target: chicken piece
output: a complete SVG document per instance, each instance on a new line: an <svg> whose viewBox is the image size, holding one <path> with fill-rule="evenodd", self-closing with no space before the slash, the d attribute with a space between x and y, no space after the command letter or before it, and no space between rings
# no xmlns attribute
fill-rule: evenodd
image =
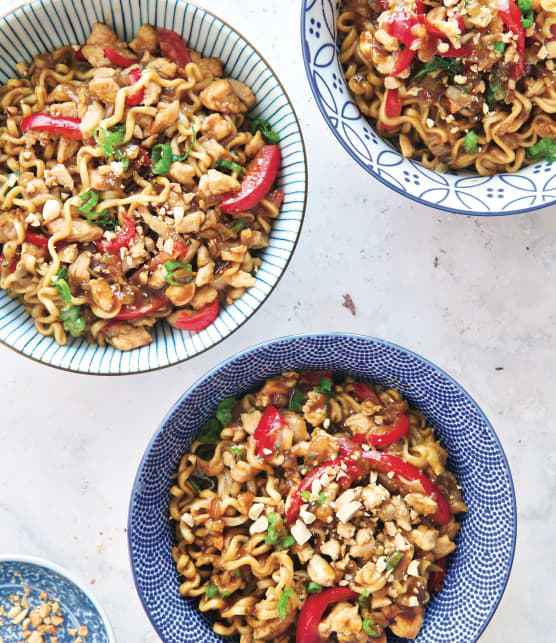
<svg viewBox="0 0 556 643"><path fill-rule="evenodd" d="M237 191L240 187L240 183L233 177L214 169L209 169L207 173L202 176L199 182L199 190L203 195L208 196L220 195L225 193Z"/></svg>
<svg viewBox="0 0 556 643"><path fill-rule="evenodd" d="M114 78L115 74L115 70L107 67L103 67L94 71L94 75L89 84L89 92L91 96L105 103L110 104L115 103L116 97L120 87Z"/></svg>
<svg viewBox="0 0 556 643"><path fill-rule="evenodd" d="M162 91L162 87L157 83L151 81L146 84L145 88L144 97L141 103L147 106L156 105L158 102Z"/></svg>
<svg viewBox="0 0 556 643"><path fill-rule="evenodd" d="M228 284L234 288L250 288L256 285L256 278L249 273L240 270L227 279Z"/></svg>
<svg viewBox="0 0 556 643"><path fill-rule="evenodd" d="M57 150L56 159L59 163L64 163L75 155L76 155L81 145L80 141L75 140L64 137L60 137Z"/></svg>
<svg viewBox="0 0 556 643"><path fill-rule="evenodd" d="M178 67L176 63L172 62L162 56L161 58L156 58L149 62L147 68L151 69L161 76L171 79L176 77Z"/></svg>
<svg viewBox="0 0 556 643"><path fill-rule="evenodd" d="M393 633L401 638L414 639L417 637L422 626L424 618L424 608L421 606L414 608L412 608L413 614L405 613L400 614L395 617L394 623L390 624L390 628Z"/></svg>
<svg viewBox="0 0 556 643"><path fill-rule="evenodd" d="M318 626L319 635L326 640L331 640L334 633L339 643L364 643L368 640L367 635L362 629L363 622L360 615L358 606L347 602L339 602L333 608L329 614Z"/></svg>
<svg viewBox="0 0 556 643"><path fill-rule="evenodd" d="M169 104L160 104L157 114L151 128L151 134L157 133L165 129L176 122L179 116L179 112L180 102L177 100Z"/></svg>
<svg viewBox="0 0 556 643"><path fill-rule="evenodd" d="M417 547L424 551L431 551L437 546L439 532L435 529L421 524L408 535L409 541Z"/></svg>
<svg viewBox="0 0 556 643"><path fill-rule="evenodd" d="M318 426L323 423L326 418L327 414L326 408L327 404L327 400L326 395L311 390L308 394L308 398L303 407L304 419L313 426Z"/></svg>
<svg viewBox="0 0 556 643"><path fill-rule="evenodd" d="M149 24L143 24L137 32L137 36L129 44L129 46L137 55L142 56L147 51L152 54L157 50L158 44L158 36L156 30Z"/></svg>
<svg viewBox="0 0 556 643"><path fill-rule="evenodd" d="M170 227L161 219L156 216L152 215L146 206L138 206L137 211L143 220L147 225L150 228L161 238L165 240L170 238Z"/></svg>
<svg viewBox="0 0 556 643"><path fill-rule="evenodd" d="M252 137L248 144L245 147L245 153L248 158L253 158L264 145L265 144L260 131L257 131L254 137Z"/></svg>
<svg viewBox="0 0 556 643"><path fill-rule="evenodd" d="M88 242L100 239L103 235L104 231L101 227L92 224L82 219L73 219L70 232L65 240L70 242L75 241ZM59 218L48 223L47 227L51 235L57 234L63 231L66 225L65 219Z"/></svg>
<svg viewBox="0 0 556 643"><path fill-rule="evenodd" d="M179 286L170 285L166 290L165 293L169 300L177 307L184 306L190 302L195 293L196 287L195 282L189 282L191 283Z"/></svg>
<svg viewBox="0 0 556 643"><path fill-rule="evenodd" d="M202 58L197 64L203 72L212 75L213 78L221 78L223 74L223 67L222 63L219 59L215 58Z"/></svg>
<svg viewBox="0 0 556 643"><path fill-rule="evenodd" d="M366 508L370 511L372 511L381 505L386 500L390 497L389 491L381 485L375 485L371 484L364 488L362 492L362 497Z"/></svg>
<svg viewBox="0 0 556 643"><path fill-rule="evenodd" d="M50 111L51 115L56 116L74 118L78 118L78 114L77 103L70 101L62 103L55 103L50 106Z"/></svg>
<svg viewBox="0 0 556 643"><path fill-rule="evenodd" d="M219 141L225 138L231 134L233 130L232 125L224 118L219 114L214 113L208 116L203 122L201 130L207 137L215 139Z"/></svg>
<svg viewBox="0 0 556 643"><path fill-rule="evenodd" d="M80 127L84 140L92 137L94 131L100 124L105 115L104 108L99 101L94 101L88 108L81 122Z"/></svg>
<svg viewBox="0 0 556 643"><path fill-rule="evenodd" d="M115 306L116 300L109 283L105 279L101 278L99 279L94 279L90 281L90 288L89 292L93 303L95 305L105 312L111 312Z"/></svg>
<svg viewBox="0 0 556 643"><path fill-rule="evenodd" d="M248 434L252 435L255 431L258 425L262 415L260 411L254 410L247 413L241 413L241 420L243 428Z"/></svg>
<svg viewBox="0 0 556 643"><path fill-rule="evenodd" d="M44 171L45 182L47 187L53 187L58 185L73 191L74 185L74 181L71 175L68 171L65 166L60 163Z"/></svg>
<svg viewBox="0 0 556 643"><path fill-rule="evenodd" d="M399 495L395 495L383 504L377 513L377 514L384 522L391 521L395 521L397 525L406 531L410 531L411 529L409 510L403 499Z"/></svg>
<svg viewBox="0 0 556 643"><path fill-rule="evenodd" d="M225 114L236 114L248 111L249 107L241 99L235 91L230 79L218 79L209 84L200 94L201 101L205 107L212 111L219 112Z"/></svg>
<svg viewBox="0 0 556 643"><path fill-rule="evenodd" d="M98 45L92 45L88 44L83 46L81 50L82 54L87 61L91 66L95 68L104 67L110 64L109 59L105 55L102 46Z"/></svg>
<svg viewBox="0 0 556 643"><path fill-rule="evenodd" d="M433 550L435 555L437 559L446 557L447 556L454 551L456 547L455 543L451 540L447 534L445 534L439 537L436 545Z"/></svg>
<svg viewBox="0 0 556 643"><path fill-rule="evenodd" d="M240 461L236 463L230 474L233 480L239 483L243 483L250 480L254 480L258 473L259 473L259 469L254 467L244 460L240 460ZM180 315L179 311L177 314Z"/></svg>
<svg viewBox="0 0 556 643"><path fill-rule="evenodd" d="M318 456L312 461L319 464L326 461L335 459L338 455L339 450L339 446L336 439L332 439L329 433L321 429L317 429L312 432L309 447L309 454Z"/></svg>
<svg viewBox="0 0 556 643"><path fill-rule="evenodd" d="M25 187L25 192L27 197L31 199L41 194L48 194L49 190L46 184L43 179L38 178L34 178L28 181Z"/></svg>
<svg viewBox="0 0 556 643"><path fill-rule="evenodd" d="M331 539L323 543L320 547L320 552L325 555L331 557L335 562L340 556L340 551L341 547L339 541L335 539Z"/></svg>
<svg viewBox="0 0 556 643"><path fill-rule="evenodd" d="M226 159L231 159L231 155L230 152L214 139L209 139L201 142L201 146L207 153L211 158L214 161L221 158Z"/></svg>
<svg viewBox="0 0 556 643"><path fill-rule="evenodd" d="M210 262L198 270L195 280L195 284L197 287L201 287L213 281L214 275L214 263Z"/></svg>
<svg viewBox="0 0 556 643"><path fill-rule="evenodd" d="M308 434L306 424L302 417L297 413L291 411L285 410L282 414L288 425L293 431L293 438L296 443L309 438Z"/></svg>
<svg viewBox="0 0 556 643"><path fill-rule="evenodd" d="M312 581L317 583L324 587L329 587L333 585L335 576L333 569L325 559L318 554L314 554L309 562L307 566L307 571L308 575Z"/></svg>
<svg viewBox="0 0 556 643"><path fill-rule="evenodd" d="M88 283L90 279L89 267L92 255L89 251L85 251L80 254L75 262L70 265L68 272L70 285L74 286L78 286L84 283Z"/></svg>
<svg viewBox="0 0 556 643"><path fill-rule="evenodd" d="M423 494L417 493L410 493L405 496L404 500L406 504L414 508L419 513L426 516L434 514L438 508L436 501L432 498Z"/></svg>
<svg viewBox="0 0 556 643"><path fill-rule="evenodd" d="M123 351L127 351L147 345L152 342L152 337L149 331L145 327L139 326L137 327L125 322L112 322L103 328L103 334L105 335L107 342L119 350Z"/></svg>
<svg viewBox="0 0 556 643"><path fill-rule="evenodd" d="M240 239L241 243L249 249L256 249L263 248L268 246L268 238L265 234L257 230L245 229L240 232Z"/></svg>
<svg viewBox="0 0 556 643"><path fill-rule="evenodd" d="M229 81L235 94L239 97L242 103L246 105L248 109L252 107L255 103L256 99L251 89L244 83L240 81L233 79L229 79Z"/></svg>
<svg viewBox="0 0 556 643"><path fill-rule="evenodd" d="M191 302L191 306L196 310L200 310L210 303L212 303L218 296L218 291L212 285L208 284L198 289L194 297Z"/></svg>
<svg viewBox="0 0 556 643"><path fill-rule="evenodd" d="M357 531L355 538L356 544L350 547L350 555L354 558L363 558L367 560L370 558L374 550L375 542L372 530L369 528L362 528Z"/></svg>
<svg viewBox="0 0 556 643"><path fill-rule="evenodd" d="M116 45L118 43L118 39L114 31L108 25L101 23L94 23L92 29L90 36L87 40L87 44L92 45L100 45L104 47Z"/></svg>
<svg viewBox="0 0 556 643"><path fill-rule="evenodd" d="M177 182L183 185L192 185L194 182L195 172L195 168L187 163L181 162L173 162L170 167L168 175L172 180Z"/></svg>
<svg viewBox="0 0 556 643"><path fill-rule="evenodd" d="M120 184L120 179L110 165L104 165L97 168L98 169L91 170L90 175L91 187L93 190L104 191L116 189Z"/></svg>
<svg viewBox="0 0 556 643"><path fill-rule="evenodd" d="M77 258L78 254L78 247L76 243L74 243L65 246L58 251L58 255L61 262L70 264L74 263Z"/></svg>
<svg viewBox="0 0 556 643"><path fill-rule="evenodd" d="M366 434L370 432L374 426L368 416L362 413L357 413L348 417L345 421L345 425L351 430L353 434L360 433Z"/></svg>

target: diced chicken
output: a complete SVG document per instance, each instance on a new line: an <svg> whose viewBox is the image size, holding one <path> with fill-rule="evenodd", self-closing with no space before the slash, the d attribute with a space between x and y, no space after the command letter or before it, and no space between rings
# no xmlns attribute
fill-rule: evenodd
<svg viewBox="0 0 556 643"><path fill-rule="evenodd" d="M92 97L106 103L113 104L115 100L120 87L114 78L115 70L105 67L95 70L94 76L89 83L89 92Z"/></svg>
<svg viewBox="0 0 556 643"><path fill-rule="evenodd" d="M254 95L251 89L244 83L240 81L233 79L228 79L231 85L234 92L247 107L247 108L251 108L255 104L256 100Z"/></svg>
<svg viewBox="0 0 556 643"><path fill-rule="evenodd" d="M374 426L369 417L362 413L357 413L348 417L345 422L346 426L348 426L353 433L369 433Z"/></svg>
<svg viewBox="0 0 556 643"><path fill-rule="evenodd" d="M94 23L92 29L90 36L87 40L87 44L92 45L101 45L104 47L114 45L118 43L118 39L114 31L108 25L101 23Z"/></svg>
<svg viewBox="0 0 556 643"><path fill-rule="evenodd" d="M200 94L201 102L210 110L226 114L236 114L248 111L249 107L240 97L236 92L231 80L227 79L218 79L209 84ZM252 104L254 104L254 95L253 100Z"/></svg>
<svg viewBox="0 0 556 643"><path fill-rule="evenodd" d="M378 565L371 561L368 561L355 575L354 579L356 583L363 585L369 590L369 594L380 589L387 583L387 575L382 573L377 569Z"/></svg>
<svg viewBox="0 0 556 643"><path fill-rule="evenodd" d="M162 91L162 87L158 83L151 81L146 84L145 88L144 97L142 101L142 104L147 106L156 105L158 102Z"/></svg>
<svg viewBox="0 0 556 643"><path fill-rule="evenodd" d="M200 267L197 273L195 280L195 284L197 287L201 287L213 281L214 275L214 263L212 262Z"/></svg>
<svg viewBox="0 0 556 643"><path fill-rule="evenodd" d="M314 554L308 564L307 571L310 579L324 587L329 587L333 585L335 576L332 568L320 554Z"/></svg>
<svg viewBox="0 0 556 643"><path fill-rule="evenodd" d="M300 563L303 564L307 563L310 560L314 553L314 549L309 543L306 543L302 546L295 544L292 548L293 553L298 557Z"/></svg>
<svg viewBox="0 0 556 643"><path fill-rule="evenodd" d="M201 131L209 137L219 141L225 138L231 134L233 130L232 125L224 118L219 114L215 113L208 116L203 122L201 129Z"/></svg>
<svg viewBox="0 0 556 643"><path fill-rule="evenodd" d="M175 226L177 232L181 234L184 233L190 233L199 232L205 217L205 214L201 211L197 211L187 215L182 219L180 223Z"/></svg>
<svg viewBox="0 0 556 643"><path fill-rule="evenodd" d="M366 508L370 511L372 511L381 505L386 500L390 497L389 491L381 485L369 485L362 490L362 497Z"/></svg>
<svg viewBox="0 0 556 643"><path fill-rule="evenodd" d="M112 322L103 329L103 333L106 337L107 341L120 351L127 351L147 345L152 342L152 337L147 328L140 326L137 327L125 322Z"/></svg>
<svg viewBox="0 0 556 643"><path fill-rule="evenodd" d="M453 542L446 533L439 538L435 547L434 548L434 553L437 559L439 558L443 558L447 556L454 551L456 546L454 542Z"/></svg>
<svg viewBox="0 0 556 643"><path fill-rule="evenodd" d="M419 633L423 623L424 617L424 610L422 606L417 607L419 608L414 608L414 614L403 613L396 616L393 623L390 626L391 631L398 637L410 639L415 639Z"/></svg>
<svg viewBox="0 0 556 643"><path fill-rule="evenodd" d="M213 78L218 78L222 77L223 71L223 67L222 63L219 59L215 58L202 58L198 63L198 65L203 72L207 72L213 76Z"/></svg>
<svg viewBox="0 0 556 643"><path fill-rule="evenodd" d="M96 225L94 225L82 219L73 219L70 233L66 238L67 241L73 241L88 242L97 240L102 237L104 232L102 228ZM66 222L62 217L48 223L47 227L51 235L57 234L65 230Z"/></svg>
<svg viewBox="0 0 556 643"><path fill-rule="evenodd" d="M163 57L159 58L156 58L149 62L147 68L153 69L156 72L161 76L168 78L175 78L178 68L176 63L174 63Z"/></svg>
<svg viewBox="0 0 556 643"><path fill-rule="evenodd" d="M311 539L312 535L311 531L307 527L303 521L298 519L294 525L291 529L291 534L295 539L297 543L301 546L305 544Z"/></svg>
<svg viewBox="0 0 556 643"><path fill-rule="evenodd" d="M183 185L192 185L194 182L195 172L195 168L187 163L181 162L173 162L170 167L168 175L172 180L177 182Z"/></svg>
<svg viewBox="0 0 556 643"><path fill-rule="evenodd" d="M147 225L150 228L161 238L166 240L170 238L170 229L168 225L161 219L156 216L152 215L146 206L140 206L137 210L143 220Z"/></svg>
<svg viewBox="0 0 556 643"><path fill-rule="evenodd" d="M243 428L247 433L252 435L255 431L258 425L261 418L261 412L257 410L253 410L248 413L241 413L241 420Z"/></svg>
<svg viewBox="0 0 556 643"><path fill-rule="evenodd" d="M327 400L325 395L311 390L308 394L308 398L302 409L304 415L304 419L313 426L317 426L323 423L326 418L327 414L326 408Z"/></svg>
<svg viewBox="0 0 556 643"><path fill-rule="evenodd" d="M431 551L436 547L438 540L438 531L433 528L420 525L419 527L411 532L408 537L410 542L424 551Z"/></svg>
<svg viewBox="0 0 556 643"><path fill-rule="evenodd" d="M162 131L176 122L179 116L179 110L180 102L177 100L169 104L161 104L159 108L151 129L151 135Z"/></svg>
<svg viewBox="0 0 556 643"><path fill-rule="evenodd" d="M165 293L169 300L177 307L186 305L191 301L195 293L196 287L195 282L189 282L191 283L179 286L170 285L166 290Z"/></svg>
<svg viewBox="0 0 556 643"><path fill-rule="evenodd" d="M233 177L214 169L209 169L207 173L202 176L199 182L199 191L207 196L219 195L236 191L240 188L240 183Z"/></svg>
<svg viewBox="0 0 556 643"><path fill-rule="evenodd" d="M98 45L92 45L88 44L83 46L81 50L82 54L89 64L94 68L103 67L111 63L105 55L102 46Z"/></svg>
<svg viewBox="0 0 556 643"><path fill-rule="evenodd" d="M233 480L237 482L242 483L255 479L255 478L259 472L259 469L254 467L244 460L240 460L240 461L236 463L230 474Z"/></svg>
<svg viewBox="0 0 556 643"><path fill-rule="evenodd" d="M68 102L52 104L50 107L50 112L53 116L57 116L74 118L78 118L78 114L77 103L69 101Z"/></svg>
<svg viewBox="0 0 556 643"><path fill-rule="evenodd" d="M199 310L215 300L218 296L218 291L211 285L208 284L197 290L195 296L191 302L191 306L196 310Z"/></svg>
<svg viewBox="0 0 556 643"><path fill-rule="evenodd" d="M140 28L135 39L130 42L129 46L137 55L142 56L147 51L152 54L157 50L158 44L158 36L156 31L150 24L143 24Z"/></svg>
<svg viewBox="0 0 556 643"><path fill-rule="evenodd" d="M321 553L332 558L335 562L340 556L340 544L338 540L332 538L321 545L320 550Z"/></svg>
<svg viewBox="0 0 556 643"><path fill-rule="evenodd" d="M248 144L245 147L245 153L248 158L253 158L257 153L264 145L264 141L262 137L261 133L258 129L254 137L252 137Z"/></svg>
<svg viewBox="0 0 556 643"><path fill-rule="evenodd" d="M98 101L94 101L88 108L81 122L80 127L84 139L91 138L95 129L98 127L105 114L103 105Z"/></svg>
<svg viewBox="0 0 556 643"><path fill-rule="evenodd" d="M250 288L256 285L256 278L249 273L240 270L228 279L228 284L234 288Z"/></svg>
<svg viewBox="0 0 556 643"><path fill-rule="evenodd" d="M344 540L348 540L352 539L355 533L355 526L350 523L346 523L340 522L337 526L337 534Z"/></svg>
<svg viewBox="0 0 556 643"><path fill-rule="evenodd" d="M40 194L49 194L49 189L43 179L39 178L34 178L27 182L25 189L26 196L31 199Z"/></svg>
<svg viewBox="0 0 556 643"><path fill-rule="evenodd" d="M80 147L80 141L75 140L65 137L60 137L57 150L56 159L58 162L63 164L75 155L76 155Z"/></svg>
<svg viewBox="0 0 556 643"><path fill-rule="evenodd" d="M266 235L260 231L248 229L241 230L240 237L241 243L249 249L256 249L263 248L268 246L268 239Z"/></svg>
<svg viewBox="0 0 556 643"><path fill-rule="evenodd" d="M294 412L286 410L281 412L288 425L293 431L293 437L295 442L300 442L300 441L308 439L308 435L306 423L300 415Z"/></svg>
<svg viewBox="0 0 556 643"><path fill-rule="evenodd" d="M90 294L93 304L100 308L103 312L111 312L115 305L115 298L109 283L105 279L102 278L98 279L94 279L90 281Z"/></svg>
<svg viewBox="0 0 556 643"><path fill-rule="evenodd" d="M223 261L238 262L242 262L244 258L247 249L243 246L236 243L238 242L232 242L233 245L228 245L228 247L223 247L221 251L221 258Z"/></svg>
<svg viewBox="0 0 556 643"><path fill-rule="evenodd" d="M120 183L120 179L111 166L107 165L97 167L99 168L90 171L90 175L91 187L93 190L104 191L115 189Z"/></svg>
<svg viewBox="0 0 556 643"><path fill-rule="evenodd" d="M406 504L414 508L419 513L426 516L434 514L438 508L436 501L432 498L423 494L417 493L410 493L405 496L404 500Z"/></svg>
<svg viewBox="0 0 556 643"><path fill-rule="evenodd" d="M74 186L74 181L71 175L68 171L65 166L59 163L52 168L45 170L44 174L46 186L49 187L59 186L73 190Z"/></svg>
<svg viewBox="0 0 556 643"><path fill-rule="evenodd" d="M77 286L84 283L87 283L90 279L89 267L91 259L91 254L89 251L85 251L80 254L75 262L70 265L68 272L70 285Z"/></svg>
<svg viewBox="0 0 556 643"><path fill-rule="evenodd" d="M214 139L209 139L201 142L201 146L207 153L211 158L214 162L217 159L223 158L227 159L231 158L230 152Z"/></svg>
<svg viewBox="0 0 556 643"><path fill-rule="evenodd" d="M389 521L394 521L403 529L407 531L411 530L409 511L408 507L400 496L396 495L392 497L381 506L377 514L384 522Z"/></svg>
<svg viewBox="0 0 556 643"><path fill-rule="evenodd" d="M58 251L59 258L62 263L67 263L71 264L77 259L78 251L78 247L76 243L74 243L65 246Z"/></svg>
<svg viewBox="0 0 556 643"><path fill-rule="evenodd" d="M362 558L366 559L370 558L374 550L375 543L372 531L370 528L362 528L357 531L355 538L356 544L351 546L350 551L350 555L355 558Z"/></svg>
<svg viewBox="0 0 556 643"><path fill-rule="evenodd" d="M362 628L363 623L360 615L358 605L345 602L339 602L333 608L326 618L318 625L318 631L320 636L325 640L332 640L334 634L339 643L364 643L368 640L367 635Z"/></svg>

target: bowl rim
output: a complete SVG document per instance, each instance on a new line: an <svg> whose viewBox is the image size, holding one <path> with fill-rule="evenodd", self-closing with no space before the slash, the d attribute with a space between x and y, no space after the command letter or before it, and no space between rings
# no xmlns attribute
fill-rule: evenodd
<svg viewBox="0 0 556 643"><path fill-rule="evenodd" d="M230 337L254 317L275 291L290 265L300 240L306 216L309 187L308 160L306 147L300 121L293 103L281 80L267 60L248 38L221 17L190 0L176 0L189 5L217 20L239 36L256 54L274 77L292 112L298 130L303 156L305 186L298 231L290 253L283 268L274 284L269 291L260 301L254 311L238 324L229 333L192 355L164 365L160 365L146 369L123 372L110 372L106 373L94 372L86 372L46 362L37 357L31 356L0 338L1 345L24 357L44 366L78 375L104 377L120 377L145 374L169 368L186 362L205 353ZM40 4L44 9L55 0L24 0L19 4L6 12L0 12L0 21L6 19L12 14L28 5ZM112 4L117 0L109 0Z"/></svg>
<svg viewBox="0 0 556 643"><path fill-rule="evenodd" d="M56 563L47 560L40 557L22 554L0 554L0 564L6 562L18 562L41 567L54 572L65 578L83 592L92 603L99 615L106 629L106 632L110 643L116 643L116 639L114 633L111 623L106 613L94 595L90 590L69 571Z"/></svg>
<svg viewBox="0 0 556 643"><path fill-rule="evenodd" d="M391 341L368 335L357 333L335 332L317 332L313 333L300 333L283 336L264 341L244 349L226 358L202 375L184 391L163 417L144 450L133 482L128 509L127 533L128 551L134 585L144 610L151 624L164 643L173 643L164 639L147 608L142 590L139 585L132 553L132 512L138 496L141 479L153 446L171 417L177 410L185 398L219 371L234 361L254 351L276 345L285 344L296 339L316 339L321 338L356 339L378 343L386 348L400 351L418 359L442 375L469 399L488 428L498 448L508 477L512 515L512 525L511 554L505 568L505 579L497 597L477 634L477 642L491 621L501 602L506 590L514 564L517 535L517 507L515 489L511 469L502 444L492 424L482 409L466 389L444 370L426 358L415 352Z"/></svg>
<svg viewBox="0 0 556 643"><path fill-rule="evenodd" d="M306 73L306 77L315 101L326 124L340 144L353 160L376 180L395 192L423 206L448 213L472 217L509 216L541 210L554 205L556 201L556 197L552 200L531 207L519 208L511 211L495 210L484 212L472 212L468 210L449 207L441 204L432 204L409 192L405 192L382 176L363 162L346 143L338 131L332 124L326 113L322 104L318 97L319 93L311 76L306 35L306 24L307 4L312 2L314 6L315 0L301 0L300 36L303 60ZM385 140L377 131L369 119L368 124L380 140ZM481 175L474 173L470 178L485 179ZM336 37L333 43L336 51L334 58L338 58ZM405 159L413 162L422 165L417 159ZM349 92L342 72L342 80L349 94ZM360 114L360 118L364 118L356 104L353 103ZM519 175L519 170L515 175Z"/></svg>

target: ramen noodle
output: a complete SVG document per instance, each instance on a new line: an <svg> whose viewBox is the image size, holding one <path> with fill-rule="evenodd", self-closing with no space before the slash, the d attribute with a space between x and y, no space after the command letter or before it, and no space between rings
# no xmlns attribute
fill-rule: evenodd
<svg viewBox="0 0 556 643"><path fill-rule="evenodd" d="M237 399L228 397L217 404L216 415L203 425L189 451L182 457L171 492L170 511L177 539L172 553L181 581L181 595L199 598L199 610L215 614L214 632L226 636L239 635L242 643L264 641L308 643L322 640L343 642L385 641L387 628L400 637L414 639L422 627L425 606L433 593L441 589L447 557L454 551L459 525L454 515L467 510L454 477L445 468L447 455L421 413L411 408L398 391L347 379L335 382L332 372L287 372L267 380L260 390Z"/></svg>
<svg viewBox="0 0 556 643"><path fill-rule="evenodd" d="M375 123L380 134L392 138L404 157L417 159L427 168L441 171L474 167L480 175L514 171L539 159L556 161L556 123L552 117L556 109L555 65L556 51L556 4L550 0L444 0L440 2L413 0L345 0L337 22L341 47L340 56L348 85L361 112Z"/></svg>
<svg viewBox="0 0 556 643"><path fill-rule="evenodd" d="M256 252L267 246L273 220L278 216L284 193L273 189L280 163L279 137L265 120L248 121L247 113L257 100L248 86L224 75L222 62L191 51L177 33L143 24L132 42L121 42L109 26L95 24L85 46L64 46L53 52L36 56L30 67L18 65L19 79L10 79L0 90L0 286L24 304L39 333L65 345L69 336L85 336L89 341L127 351L152 342L151 328L160 318L183 330L200 331L216 319L221 304L230 304L255 284L255 275L261 262Z"/></svg>

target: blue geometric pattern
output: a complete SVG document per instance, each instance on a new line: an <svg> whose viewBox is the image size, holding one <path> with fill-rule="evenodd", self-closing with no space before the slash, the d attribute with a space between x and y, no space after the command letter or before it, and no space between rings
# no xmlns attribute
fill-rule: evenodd
<svg viewBox="0 0 556 643"><path fill-rule="evenodd" d="M393 190L422 204L445 211L474 216L515 214L548 206L556 202L556 165L542 161L521 170L516 174L499 174L488 178L469 171L438 173L427 169L419 162L403 158L387 139L382 139L367 119L360 112L347 87L338 54L336 22L342 2L330 0L302 0L301 15L301 31L302 49L308 80L319 108L330 129L344 148L366 171Z"/></svg>
<svg viewBox="0 0 556 643"><path fill-rule="evenodd" d="M116 643L110 626L103 612L93 599L74 581L69 579L63 570L44 561L35 561L22 557L11 560L0 559L0 604L8 611L12 605L9 600L11 593L22 597L25 588L32 590L28 598L31 610L44 602L38 598L42 590L47 593L49 600L57 600L60 604L64 621L57 633L59 643L73 643L76 639L68 634L68 629L83 626L88 627L87 643ZM4 618L0 630L0 638L6 643L13 643L21 640L21 630L19 626L12 626L8 618Z"/></svg>
<svg viewBox="0 0 556 643"><path fill-rule="evenodd" d="M77 339L60 348L52 338L40 336L22 305L0 290L0 341L29 357L53 366L79 372L97 374L124 374L147 371L166 366L191 358L227 337L250 317L263 303L277 284L289 263L300 233L305 209L307 182L304 144L295 112L284 89L268 65L255 49L229 26L205 10L180 0L37 0L0 19L0 84L17 75L14 65L23 60L29 63L36 54L50 51L62 45L84 43L94 22L103 21L114 26L120 38L130 41L144 22L178 31L192 48L206 56L217 57L224 61L227 75L247 83L258 99L251 116L268 120L281 137L282 163L277 186L286 194L280 215L274 222L269 245L260 255L262 263L256 275L256 284L234 303L223 308L215 322L205 330L195 333L180 331L163 322L157 323L153 331L153 341L150 345L125 353L108 346L103 348L89 344L83 339Z"/></svg>
<svg viewBox="0 0 556 643"><path fill-rule="evenodd" d="M217 403L228 395L238 396L255 389L268 377L292 369L332 369L337 373L389 385L401 391L413 406L423 412L449 454L448 466L461 486L470 513L464 515L455 553L451 558L444 588L427 606L425 622L417 641L421 643L471 643L477 640L492 616L504 591L513 560L516 532L516 509L512 478L504 452L490 423L472 398L447 374L423 358L401 347L370 337L331 334L289 337L272 341L234 356L211 371L186 392L168 414L155 434L140 464L131 497L128 530L130 554L137 589L149 617L165 643L210 642L224 640L210 632L210 618L197 611L195 601L181 597L178 590L180 584L170 552L173 541L168 518L169 489L180 459L189 447L199 426L214 413ZM401 641L390 634L389 641Z"/></svg>

